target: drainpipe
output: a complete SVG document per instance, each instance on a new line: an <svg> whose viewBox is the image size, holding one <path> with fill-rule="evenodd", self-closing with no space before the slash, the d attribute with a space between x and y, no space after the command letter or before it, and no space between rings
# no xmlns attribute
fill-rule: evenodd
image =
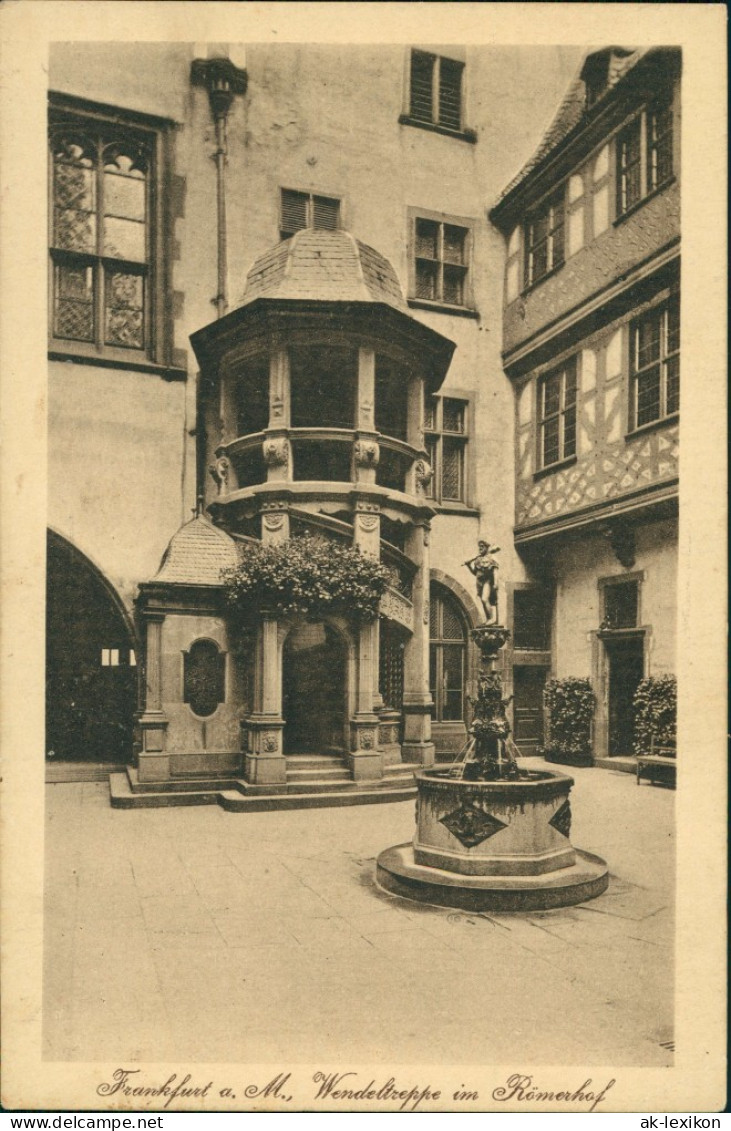
<svg viewBox="0 0 731 1131"><path fill-rule="evenodd" d="M248 79L247 72L237 67L226 56L207 59L195 59L191 66L191 83L195 86L203 86L208 92L210 105L215 124L216 148L213 158L216 164L217 182L217 262L218 292L213 300L219 318L225 314L228 305L227 296L227 248L225 184L225 168L227 157L227 127L228 115L235 95L246 93Z"/></svg>
<svg viewBox="0 0 731 1131"><path fill-rule="evenodd" d="M245 94L248 80L247 71L239 68L228 58L223 56L206 59L195 59L191 65L191 85L204 87L207 91L215 126L216 149L212 156L216 166L217 192L217 295L212 299L219 319L225 315L228 305L225 169L227 158L227 125L229 112L235 96ZM202 514L204 509L206 462L206 434L202 390L203 379L199 374L196 398L196 515Z"/></svg>

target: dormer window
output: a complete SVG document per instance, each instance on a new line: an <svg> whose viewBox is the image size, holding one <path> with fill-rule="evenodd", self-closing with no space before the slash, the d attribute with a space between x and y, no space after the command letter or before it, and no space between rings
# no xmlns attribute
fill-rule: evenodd
<svg viewBox="0 0 731 1131"><path fill-rule="evenodd" d="M615 46L602 49L587 56L580 76L585 85L586 109L588 110L622 77L628 66L627 61L628 57L635 54L634 50Z"/></svg>
<svg viewBox="0 0 731 1131"><path fill-rule="evenodd" d="M585 63L582 76L585 85L586 99L586 109L591 108L608 87L608 77L609 51L602 51L588 57Z"/></svg>

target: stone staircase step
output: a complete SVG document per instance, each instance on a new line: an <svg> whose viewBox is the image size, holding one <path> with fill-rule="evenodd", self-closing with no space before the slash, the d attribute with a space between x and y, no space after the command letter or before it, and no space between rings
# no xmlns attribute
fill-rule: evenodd
<svg viewBox="0 0 731 1131"><path fill-rule="evenodd" d="M109 775L111 806L123 809L219 804L228 811L256 811L343 806L392 802L412 799L417 795L413 774L416 764L400 764L389 768L379 781L355 782L349 777L349 772L340 764L335 772L344 775L336 777L322 772L311 779L307 770L305 778L297 777L269 793L253 793L248 782L235 779L209 779L205 781L180 780L158 783L139 783L136 770L129 766L126 773L113 773Z"/></svg>
<svg viewBox="0 0 731 1131"><path fill-rule="evenodd" d="M345 768L343 757L338 755L312 754L298 754L296 755L286 755L288 767L299 769L322 768Z"/></svg>
<svg viewBox="0 0 731 1131"><path fill-rule="evenodd" d="M237 791L221 791L219 804L228 811L261 811L348 806L367 804L388 803L413 799L416 795L415 785L386 788L367 788L363 786L348 790L321 793L305 792L288 792L273 796L260 795L256 796L246 796Z"/></svg>
<svg viewBox="0 0 731 1131"><path fill-rule="evenodd" d="M315 767L304 769L291 769L288 765L287 772L287 781L298 782L326 780L336 780L345 781L352 780L349 770L342 766L330 768L331 767Z"/></svg>
<svg viewBox="0 0 731 1131"><path fill-rule="evenodd" d="M217 804L222 791L215 788L198 789L198 791L182 790L175 791L163 790L155 792L133 792L127 775L122 773L114 773L109 775L111 807L123 809L169 807L212 804Z"/></svg>
<svg viewBox="0 0 731 1131"><path fill-rule="evenodd" d="M127 766L126 773L132 793L178 793L189 792L196 793L216 791L234 788L237 780L235 775L217 777L179 778L169 781L150 783L139 781L137 767Z"/></svg>

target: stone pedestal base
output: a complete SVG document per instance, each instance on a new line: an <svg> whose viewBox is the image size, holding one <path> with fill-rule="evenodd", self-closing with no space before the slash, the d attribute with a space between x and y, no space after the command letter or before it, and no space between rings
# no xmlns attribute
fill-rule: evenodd
<svg viewBox="0 0 731 1131"><path fill-rule="evenodd" d="M402 756L402 761L408 763L415 763L425 767L434 765L436 757L436 751L435 744L430 741L409 741L405 740L402 744L401 748Z"/></svg>
<svg viewBox="0 0 731 1131"><path fill-rule="evenodd" d="M286 787L287 779L287 760L283 755L275 754L269 754L247 753L245 757L245 780L252 785L281 786Z"/></svg>
<svg viewBox="0 0 731 1131"><path fill-rule="evenodd" d="M170 772L169 757L167 753L147 753L142 750L138 756L138 776L140 781L149 783L164 782L170 780Z"/></svg>
<svg viewBox="0 0 731 1131"><path fill-rule="evenodd" d="M539 876L467 876L441 869L415 864L413 846L408 843L387 849L379 855L377 863L377 884L390 893L423 903L474 911L523 912L556 908L584 902L601 894L608 886L607 865L600 858L575 849L576 861L571 867Z"/></svg>
<svg viewBox="0 0 731 1131"><path fill-rule="evenodd" d="M138 755L138 773L141 781L152 782L161 782L170 779L169 756L165 748L168 723L166 716L160 711L145 711L137 721L143 746Z"/></svg>
<svg viewBox="0 0 731 1131"><path fill-rule="evenodd" d="M383 775L383 761L382 754L377 750L350 751L346 756L347 762L353 776L353 781L376 781L381 779Z"/></svg>
<svg viewBox="0 0 731 1131"><path fill-rule="evenodd" d="M525 911L575 904L600 895L607 888L608 874L604 861L575 849L570 842L571 809L568 799L573 780L566 775L551 772L527 774L519 780L468 781L452 776L449 770L417 770L416 828L412 844L394 847L379 855L377 877L381 887L410 899L462 908Z"/></svg>

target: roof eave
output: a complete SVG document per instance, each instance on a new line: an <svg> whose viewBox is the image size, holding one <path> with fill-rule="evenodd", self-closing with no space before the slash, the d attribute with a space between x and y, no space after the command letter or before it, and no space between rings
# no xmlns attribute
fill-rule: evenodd
<svg viewBox="0 0 731 1131"><path fill-rule="evenodd" d="M500 230L506 230L523 211L525 198L531 195L536 185L540 183L552 166L572 148L579 148L579 141L583 135L590 136L603 118L611 116L612 111L640 85L650 66L663 54L669 53L681 57L680 47L659 46L650 48L637 62L607 93L585 112L580 121L537 162L488 212L488 219Z"/></svg>

